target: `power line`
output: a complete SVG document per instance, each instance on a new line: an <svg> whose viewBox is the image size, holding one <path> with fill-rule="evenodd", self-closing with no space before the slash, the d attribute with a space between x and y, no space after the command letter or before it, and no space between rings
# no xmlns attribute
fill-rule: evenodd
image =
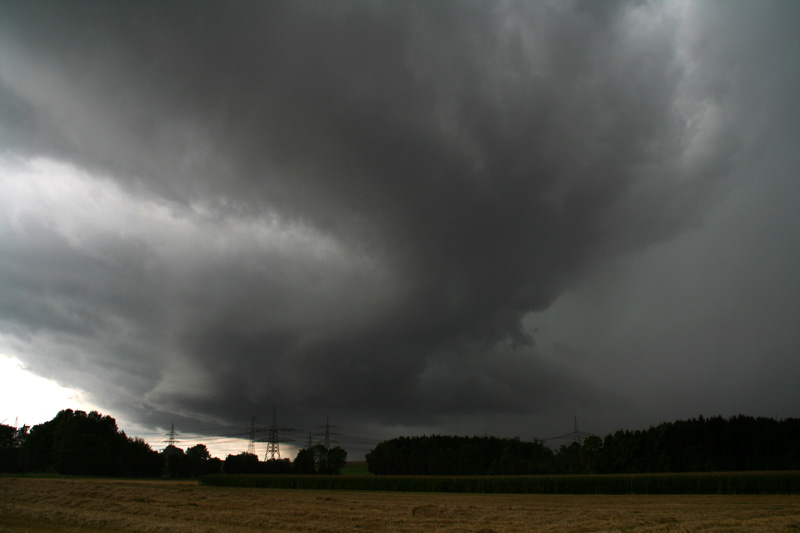
<svg viewBox="0 0 800 533"><path fill-rule="evenodd" d="M594 433L579 431L578 426L577 420L577 416L574 416L574 430L571 432L560 436L543 439L543 441L558 440L565 440L571 443L582 443L585 438L591 436L596 436Z"/></svg>
<svg viewBox="0 0 800 533"><path fill-rule="evenodd" d="M350 428L343 437L338 426L331 425L328 416L324 425L309 429L297 429L278 425L276 409L274 406L272 425L265 427L259 427L256 415L247 416L251 423L245 429L240 426L225 426L211 427L178 433L172 424L169 433L154 433L142 432L140 436L150 438L157 436L163 436L167 445L178 446L182 441L195 439L206 444L220 446L240 444L241 448L247 449L247 453L257 454L258 443L267 442L267 449L263 460L277 459L281 458L280 444L293 443L294 439L286 438L285 433L299 431L308 434L307 444L311 447L318 442L329 447L338 445L356 454L366 453L373 449L381 440L385 440L383 434L368 430Z"/></svg>

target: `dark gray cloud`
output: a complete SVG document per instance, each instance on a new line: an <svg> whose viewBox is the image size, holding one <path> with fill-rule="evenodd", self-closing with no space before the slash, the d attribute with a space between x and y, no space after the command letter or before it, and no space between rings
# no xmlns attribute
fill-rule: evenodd
<svg viewBox="0 0 800 533"><path fill-rule="evenodd" d="M301 426L326 411L354 424L454 427L476 415L506 420L496 431L517 432L514 417L590 411L599 423L642 423L636 406L643 391L618 383L630 347L607 331L629 327L622 311L602 317L606 332L594 347L562 337L534 344L533 326L559 316L562 330L587 338L577 317L596 304L562 299L596 285L611 287L606 299L646 310L649 296L622 297L643 285L621 263L653 253L700 230L768 167L791 180L799 165L789 154L763 155L771 143L797 141L796 93L797 9L792 3L739 4L541 3L288 2L252 3L6 3L0 9L0 129L6 174L0 319L8 346L38 372L89 390L109 406L145 423L241 420L275 403ZM676 350L697 351L702 341L721 347L732 323L723 319L718 330L694 335ZM776 281L796 288L796 245L789 242ZM657 327L648 322L636 340L644 351L659 343ZM652 277L679 268L689 257L677 254L648 272ZM777 328L789 348L775 360L789 361L797 339ZM669 355L656 351L644 367L656 369ZM609 271L626 276L629 286L608 282ZM783 197L788 189L780 183L763 198ZM796 236L797 216L789 213L787 237ZM712 358L720 365L731 352L720 348ZM743 294L733 304L748 306L756 300ZM784 307L783 325L798 317ZM747 336L757 345L762 332Z"/></svg>

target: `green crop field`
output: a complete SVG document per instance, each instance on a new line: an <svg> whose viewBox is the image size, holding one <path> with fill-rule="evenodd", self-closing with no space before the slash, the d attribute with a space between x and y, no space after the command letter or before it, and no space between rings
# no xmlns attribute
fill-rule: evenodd
<svg viewBox="0 0 800 533"><path fill-rule="evenodd" d="M582 475L538 476L305 476L290 475L254 476L219 475L205 476L200 479L203 484L219 486L284 489L424 492L535 494L800 494L800 472L795 471L767 472L688 473L674 474Z"/></svg>
<svg viewBox="0 0 800 533"><path fill-rule="evenodd" d="M366 461L362 461L360 462L348 462L345 467L341 471L341 475L349 476L368 475L373 475L369 472Z"/></svg>

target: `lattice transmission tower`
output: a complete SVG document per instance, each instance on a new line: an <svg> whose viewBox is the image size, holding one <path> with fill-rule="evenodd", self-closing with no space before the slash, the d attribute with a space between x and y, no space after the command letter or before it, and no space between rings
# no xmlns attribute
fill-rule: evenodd
<svg viewBox="0 0 800 533"><path fill-rule="evenodd" d="M176 438L180 436L174 429L174 423L173 423L169 432L165 434L166 439L163 442L167 443L167 447L176 447L176 444L180 441Z"/></svg>
<svg viewBox="0 0 800 533"><path fill-rule="evenodd" d="M577 420L577 416L574 416L574 430L571 432L560 436L543 439L544 441L559 440L567 441L571 443L576 443L581 444L585 438L591 436L595 436L594 433L579 431L578 426Z"/></svg>
<svg viewBox="0 0 800 533"><path fill-rule="evenodd" d="M256 432L256 428L255 423L258 415L250 415L249 440L248 446L246 454L247 453L251 455L256 455L255 448Z"/></svg>
<svg viewBox="0 0 800 533"><path fill-rule="evenodd" d="M291 432L296 431L292 428L278 426L277 421L276 407L274 405L273 412L272 424L266 428L267 436L266 440L267 444L267 448L264 461L271 460L276 460L281 458L280 453L280 443L284 443L293 442L293 439L283 439L279 436L281 432Z"/></svg>
<svg viewBox="0 0 800 533"><path fill-rule="evenodd" d="M329 417L326 416L326 424L320 429L323 429L323 432L316 434L323 439L322 443L326 449L330 449L331 444L336 444L339 442L334 438L340 435L339 433L331 431L332 428L336 428L338 426L331 426L329 422Z"/></svg>

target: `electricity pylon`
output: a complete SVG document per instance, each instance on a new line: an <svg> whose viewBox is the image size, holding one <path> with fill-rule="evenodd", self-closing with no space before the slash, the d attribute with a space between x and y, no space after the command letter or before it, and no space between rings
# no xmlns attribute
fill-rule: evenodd
<svg viewBox="0 0 800 533"><path fill-rule="evenodd" d="M275 460L280 459L280 444L281 442L285 443L292 442L292 439L280 439L280 432L289 432L296 431L292 428L284 427L279 427L277 424L277 419L276 408L274 405L273 410L273 414L272 425L266 428L267 434L267 448L264 461L271 460Z"/></svg>
<svg viewBox="0 0 800 533"><path fill-rule="evenodd" d="M331 437L339 436L339 433L333 432L332 433L331 428L336 428L336 426L331 426L329 423L329 417L326 416L326 423L324 427L324 432L316 434L323 437L323 444L326 449L330 449L331 443L336 443L337 441Z"/></svg>
<svg viewBox="0 0 800 533"><path fill-rule="evenodd" d="M177 438L179 435L174 429L174 422L171 426L171 430L165 435L166 439L162 442L166 442L168 447L171 446L175 447L178 442Z"/></svg>
<svg viewBox="0 0 800 533"><path fill-rule="evenodd" d="M248 448L246 453L251 455L255 455L255 436L256 432L255 423L257 415L251 415L250 419L249 440Z"/></svg>
<svg viewBox="0 0 800 533"><path fill-rule="evenodd" d="M577 416L574 416L574 431L560 436L543 439L544 441L555 440L563 440L567 441L571 443L576 443L581 444L585 438L591 436L595 436L595 434L588 432L583 432L578 430Z"/></svg>

